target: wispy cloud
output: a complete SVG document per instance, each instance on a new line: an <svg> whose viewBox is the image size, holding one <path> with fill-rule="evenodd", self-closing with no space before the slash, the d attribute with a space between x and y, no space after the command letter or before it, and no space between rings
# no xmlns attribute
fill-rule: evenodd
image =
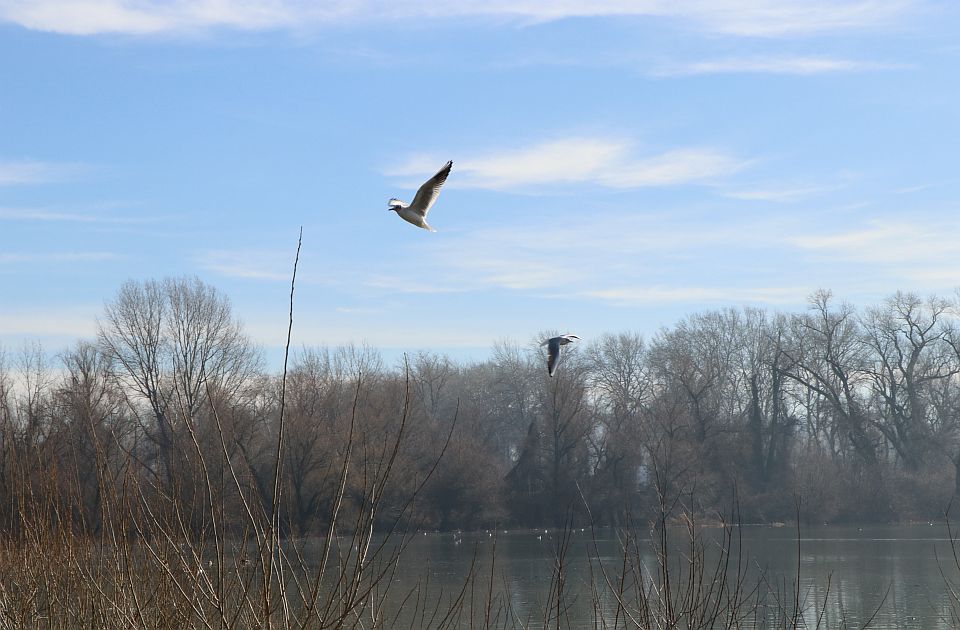
<svg viewBox="0 0 960 630"><path fill-rule="evenodd" d="M103 224L135 224L148 223L158 220L150 217L115 216L81 213L66 212L39 208L18 208L0 207L0 221L51 222L78 223Z"/></svg>
<svg viewBox="0 0 960 630"><path fill-rule="evenodd" d="M756 37L785 37L808 36L826 33L891 27L921 3L909 0L809 0L720 0L716 1L680 0L671 12L672 16L697 22L704 30L733 35Z"/></svg>
<svg viewBox="0 0 960 630"><path fill-rule="evenodd" d="M664 66L653 71L654 76L673 76L719 74L768 74L809 75L829 73L900 69L906 67L901 64L886 64L874 62L822 57L755 57L753 58L732 58L691 62Z"/></svg>
<svg viewBox="0 0 960 630"><path fill-rule="evenodd" d="M38 263L87 262L95 262L119 259L119 255L112 252L96 251L94 252L49 252L27 253L14 253L6 252L0 253L0 265L11 265L27 263Z"/></svg>
<svg viewBox="0 0 960 630"><path fill-rule="evenodd" d="M899 224L887 221L873 220L866 226L828 234L808 235L797 236L791 240L798 247L829 256L873 262L896 260L912 259L948 249L959 249L960 245L952 245L953 238L947 239L942 238L935 229ZM935 252L930 250L933 245Z"/></svg>
<svg viewBox="0 0 960 630"><path fill-rule="evenodd" d="M259 250L211 250L199 253L197 259L198 264L203 268L221 275L234 278L279 281L290 281L289 261L279 252Z"/></svg>
<svg viewBox="0 0 960 630"><path fill-rule="evenodd" d="M334 309L336 313L341 313L351 315L375 315L384 312L384 309L380 308L366 307L353 307L339 306Z"/></svg>
<svg viewBox="0 0 960 630"><path fill-rule="evenodd" d="M341 313L327 317L320 317L299 323L296 330L297 343L306 346L335 346L355 344L366 344L378 349L424 347L474 348L487 345L490 341L502 335L494 325L465 327L454 323L446 325L428 321L405 321L401 331L395 326L375 326L358 313ZM257 317L245 318L245 330L257 342L268 346L282 347L286 340L282 317L271 318Z"/></svg>
<svg viewBox="0 0 960 630"><path fill-rule="evenodd" d="M96 317L100 307L66 306L61 305L42 309L0 309L0 329L6 335L28 337L40 336L63 337L91 337L96 334Z"/></svg>
<svg viewBox="0 0 960 630"><path fill-rule="evenodd" d="M631 142L607 138L578 137L546 141L531 146L500 151L456 161L457 177L449 182L451 186L503 190L575 183L587 183L605 187L623 189L708 182L740 171L749 163L713 147L691 147L658 152L640 153ZM433 173L442 161L440 156L414 155L402 164L388 170L386 175L402 177L422 176Z"/></svg>
<svg viewBox="0 0 960 630"><path fill-rule="evenodd" d="M725 191L720 194L725 197L749 201L757 201L783 203L790 203L837 189L837 187L829 186L799 186L793 187L788 186L784 187L768 187Z"/></svg>
<svg viewBox="0 0 960 630"><path fill-rule="evenodd" d="M816 286L830 286L843 293L886 292L901 287L942 290L958 283L942 271L960 269L960 223L953 219L872 219L860 224L856 216L823 210L771 213L716 208L708 211L649 213L594 214L584 223L516 223L509 229L489 228L451 236L422 248L426 266L436 270L436 281L470 291L522 291L527 297L596 301L625 306L674 303L719 303L800 304ZM866 284L863 278L872 278L878 281Z"/></svg>
<svg viewBox="0 0 960 630"><path fill-rule="evenodd" d="M932 184L920 184L922 185L917 185L897 188L891 191L893 194L904 195L912 194L930 189L935 185Z"/></svg>
<svg viewBox="0 0 960 630"><path fill-rule="evenodd" d="M50 162L31 160L0 160L0 186L26 185L47 183L68 178L84 168L78 164Z"/></svg>
<svg viewBox="0 0 960 630"><path fill-rule="evenodd" d="M49 0L0 0L0 19L33 29L80 35L104 33L145 34L194 32L199 30L222 27L247 30L291 28L360 21L488 17L540 22L582 17L627 16L674 19L705 31L739 36L762 37L804 36L833 32L886 27L894 24L919 3L914 0L634 0L465 0L447 3L431 3L418 0L346 0L316 3L304 0Z"/></svg>
<svg viewBox="0 0 960 630"><path fill-rule="evenodd" d="M960 222L954 219L933 219L917 216L907 220L900 218L880 218L869 220L866 224L827 234L806 235L791 237L792 244L819 259L869 265L874 273L881 271L923 286L933 278L946 279L942 271L960 268ZM948 285L960 284L957 276L953 276Z"/></svg>
<svg viewBox="0 0 960 630"><path fill-rule="evenodd" d="M731 249L745 256L766 248L781 248L785 239L777 237L774 226L755 221L747 231L742 224L719 217L681 216L666 214L637 214L609 215L596 214L585 223L543 224L517 224L508 229L485 229L451 237L430 247L424 255L445 285L462 287L470 291L496 289L527 292L540 297L583 297L611 300L617 292L627 285L647 286L652 280L667 286L678 281L684 272L680 269L698 265L697 260L709 259L720 249ZM659 299L681 301L686 296L661 292Z"/></svg>
<svg viewBox="0 0 960 630"><path fill-rule="evenodd" d="M105 33L116 33L134 35L193 32L209 28L224 27L247 30L257 30L295 26L297 15L325 22L338 12L324 10L299 1L253 0L175 0L171 2L162 1L116 0L40 0L33 2L21 2L17 0L0 0L0 18L33 29L75 35L89 35Z"/></svg>
<svg viewBox="0 0 960 630"><path fill-rule="evenodd" d="M434 294L455 293L467 290L467 288L444 284L435 280L412 280L399 276L378 274L369 277L361 283L367 287L384 290L388 292L411 294Z"/></svg>
<svg viewBox="0 0 960 630"><path fill-rule="evenodd" d="M650 286L652 287L629 287L587 291L583 295L623 305L636 305L671 302L718 303L737 303L744 302L770 304L801 304L811 291L809 287L696 287Z"/></svg>

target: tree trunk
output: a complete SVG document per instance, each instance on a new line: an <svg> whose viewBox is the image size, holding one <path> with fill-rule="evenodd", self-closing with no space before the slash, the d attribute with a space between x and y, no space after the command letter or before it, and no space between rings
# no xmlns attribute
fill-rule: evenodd
<svg viewBox="0 0 960 630"><path fill-rule="evenodd" d="M954 495L960 498L960 450L958 450L957 454L954 456L953 461L955 468L955 484Z"/></svg>

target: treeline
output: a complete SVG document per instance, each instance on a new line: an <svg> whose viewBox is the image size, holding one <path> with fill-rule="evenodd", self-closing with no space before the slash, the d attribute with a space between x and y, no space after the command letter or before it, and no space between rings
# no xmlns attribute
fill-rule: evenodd
<svg viewBox="0 0 960 630"><path fill-rule="evenodd" d="M99 319L99 335L52 359L36 346L0 361L0 528L14 532L29 510L46 510L66 526L94 532L125 517L123 498L195 526L199 532L215 510L222 524L243 523L247 492L269 506L275 494L276 454L280 445L280 499L284 535L322 534L334 509L345 523L376 495L379 524L441 529L559 525L567 518L611 525L676 504L707 515L738 505L744 522L790 520L800 500L803 518L816 521L932 519L939 516L960 487L960 336L957 301L898 292L879 305L858 310L819 291L804 312L785 314L749 308L714 310L692 315L646 339L634 333L612 334L566 347L556 378L547 378L542 347L495 343L488 361L463 365L437 354L412 354L404 365L387 366L375 350L359 346L294 350L286 377L265 371L259 350L244 333L224 295L195 278L125 283ZM387 465L392 483L373 486Z"/></svg>

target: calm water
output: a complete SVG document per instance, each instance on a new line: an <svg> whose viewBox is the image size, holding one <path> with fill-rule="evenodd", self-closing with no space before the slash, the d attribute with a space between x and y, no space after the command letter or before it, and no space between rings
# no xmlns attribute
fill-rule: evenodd
<svg viewBox="0 0 960 630"><path fill-rule="evenodd" d="M945 526L804 527L799 549L800 581L809 627L815 627L814 602L827 602L822 628L860 627L876 612L870 628L934 629L954 627L952 610L960 610L948 592L940 568L957 585L960 575L954 563ZM420 588L431 598L449 599L462 588L476 550L479 574L489 576L489 557L494 538L487 533L455 534L419 534L406 552L390 594L397 604L423 576L430 575L430 583ZM498 532L494 573L495 590L506 595L512 617L534 628L543 618L543 606L550 590L551 570L556 545L555 532ZM762 570L771 582L791 588L797 576L798 549L796 529L746 526L742 528L744 556L750 560L752 584ZM566 614L572 628L594 628L594 597L590 595L591 564L586 557L595 550L590 533L577 531L567 553L569 605ZM596 549L600 561L611 570L617 568L622 557L621 546L612 530L597 531ZM612 610L611 598L600 595L601 616ZM482 601L486 591L486 577L473 594L476 601ZM654 568L656 560L651 550L642 552L646 564ZM719 530L703 529L703 535L717 540Z"/></svg>

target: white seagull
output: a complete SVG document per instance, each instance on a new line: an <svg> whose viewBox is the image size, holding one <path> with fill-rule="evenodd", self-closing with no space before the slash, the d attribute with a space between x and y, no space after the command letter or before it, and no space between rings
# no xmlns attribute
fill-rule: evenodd
<svg viewBox="0 0 960 630"><path fill-rule="evenodd" d="M549 376L552 377L556 371L561 352L561 346L577 341L581 338L576 335L572 334L565 334L545 340L541 345L548 345L548 354L547 367Z"/></svg>
<svg viewBox="0 0 960 630"><path fill-rule="evenodd" d="M441 187L449 175L453 162L449 160L437 173L423 184L418 190L412 201L409 205L399 199L393 198L389 200L389 211L395 211L404 220L418 227L434 232L436 231L426 223L426 215L438 197Z"/></svg>

